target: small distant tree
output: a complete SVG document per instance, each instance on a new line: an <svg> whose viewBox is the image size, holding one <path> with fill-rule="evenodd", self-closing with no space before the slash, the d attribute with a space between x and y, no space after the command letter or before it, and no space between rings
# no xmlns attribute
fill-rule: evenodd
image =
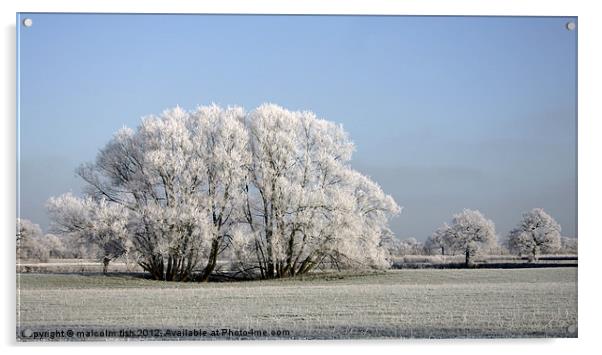
<svg viewBox="0 0 602 355"><path fill-rule="evenodd" d="M17 219L16 249L17 253L17 261L26 260L47 261L49 254L48 250L44 248L41 241L43 237L42 231L39 225L33 223L29 220L25 219Z"/></svg>
<svg viewBox="0 0 602 355"><path fill-rule="evenodd" d="M490 247L496 244L495 227L493 222L485 217L480 211L474 210L464 209L461 213L454 215L450 225L446 224L433 234L439 238L440 237L443 244L462 251L465 256L465 265L468 266L472 264L472 257L481 249Z"/></svg>
<svg viewBox="0 0 602 355"><path fill-rule="evenodd" d="M446 223L444 226L437 229L431 236L426 239L424 246L426 251L430 253L440 253L440 255L446 255L446 249L449 254L450 252L448 247L449 242L446 237L446 232L449 227Z"/></svg>
<svg viewBox="0 0 602 355"><path fill-rule="evenodd" d="M510 232L507 239L508 248L513 252L523 255L529 255L530 260L537 260L537 256L542 253L549 253L557 251L561 245L561 239L560 235L561 227L554 219L541 208L536 208L523 214L522 219L517 227Z"/></svg>
<svg viewBox="0 0 602 355"><path fill-rule="evenodd" d="M100 259L103 264L103 273L107 272L110 261L125 255L128 249L128 243L126 226L127 222L127 211L118 205L108 203L103 199L96 201L89 197L81 199L70 194L66 194L56 198L52 198L48 201L47 208L52 221L52 227L57 233L81 240L84 244L96 244L101 252Z"/></svg>

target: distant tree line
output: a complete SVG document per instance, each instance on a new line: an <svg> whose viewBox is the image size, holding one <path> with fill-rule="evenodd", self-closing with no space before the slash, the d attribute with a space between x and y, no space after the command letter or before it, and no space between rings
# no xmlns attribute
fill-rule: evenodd
<svg viewBox="0 0 602 355"><path fill-rule="evenodd" d="M463 255L469 259L464 261L469 265L476 254L527 256L530 261L535 261L540 254L562 254L575 255L578 251L578 239L560 236L560 226L546 213L541 209L534 209L524 214L519 224L499 243L491 235L482 241L472 240L473 244L468 250L465 235L462 240L457 240L459 233L453 231L452 227L465 229L457 226L471 219L465 215L472 214L472 219L488 225L477 212L467 210L455 216L450 225L445 224L423 242L410 238L402 240L394 238L390 232L382 236L381 245L390 261L396 257L434 255L448 256ZM38 262L46 262L50 259L74 258L79 259L97 259L103 262L103 272L107 271L108 261L123 257L128 251L126 233L121 234L121 240L110 237L118 234L107 234L105 239L95 237L89 232L97 229L89 225L86 233L43 234L39 226L26 219L18 219L17 256L21 262L33 261ZM240 266L240 249L232 247L223 254L223 258L234 261L234 266ZM79 205L83 201L69 196L63 196L72 200L70 204L63 202L73 208L72 214L86 210ZM103 208L95 211L102 214ZM97 215L96 220L103 221ZM477 224L472 228L476 231Z"/></svg>
<svg viewBox="0 0 602 355"><path fill-rule="evenodd" d="M69 259L73 258L80 259L93 259L98 257L98 247L94 244L84 243L80 240L63 235L47 234L43 234L40 226L26 219L17 219L17 241L16 245L17 259L20 262L46 262L50 259Z"/></svg>
<svg viewBox="0 0 602 355"><path fill-rule="evenodd" d="M423 246L425 253L439 255L453 255L460 254L465 256L465 264L469 265L477 253L503 254L510 253L528 257L530 261L535 261L540 254L562 253L571 254L577 254L577 239L573 238L561 237L561 226L548 214L542 208L536 208L528 212L524 213L517 226L498 244L496 236L494 223L490 220L486 219L481 212L467 209L453 216L451 223L446 224L434 231L432 235L428 237ZM417 245L413 249L420 249Z"/></svg>

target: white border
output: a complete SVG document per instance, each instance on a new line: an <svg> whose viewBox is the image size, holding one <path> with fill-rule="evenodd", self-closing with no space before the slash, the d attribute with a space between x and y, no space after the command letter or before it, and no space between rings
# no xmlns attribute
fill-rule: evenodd
<svg viewBox="0 0 602 355"><path fill-rule="evenodd" d="M602 119L600 104L602 94L600 64L602 60L598 43L602 41L601 13L595 10L595 1L545 1L525 0L495 1L465 1L425 0L419 1L369 0L308 0L302 1L286 0L224 0L220 1L162 0L90 0L86 1L66 0L45 1L41 0L1 1L2 40L1 55L3 84L0 88L1 109L3 110L1 132L2 152L0 156L2 185L0 218L4 243L2 263L5 274L2 296L3 314L0 330L3 351L24 353L44 351L63 354L80 353L101 354L117 350L165 353L167 347L177 346L179 351L194 353L222 352L281 353L292 354L318 350L363 353L375 346L379 352L437 353L446 352L469 354L505 354L523 351L551 354L578 353L595 348L600 322L598 257L602 250L600 243L602 236L598 228L601 174L600 123ZM579 339L539 340L411 341L282 342L196 343L191 344L150 342L144 343L112 343L92 346L84 344L52 344L44 349L35 349L41 344L27 345L15 344L15 306L14 241L16 195L15 190L15 134L16 130L15 115L15 12L122 12L155 13L213 13L364 14L443 15L530 15L579 16L579 204L580 263L579 274ZM143 349L132 349L133 345Z"/></svg>

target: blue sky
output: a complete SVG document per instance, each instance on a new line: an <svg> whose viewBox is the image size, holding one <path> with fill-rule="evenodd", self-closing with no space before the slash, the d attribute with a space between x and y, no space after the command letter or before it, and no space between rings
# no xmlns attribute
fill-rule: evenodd
<svg viewBox="0 0 602 355"><path fill-rule="evenodd" d="M19 26L20 132L20 216L48 227L44 204L48 197L70 191L80 194L82 184L73 171L81 163L91 160L116 130L124 126L136 127L141 117L178 105L190 109L202 104L241 105L250 110L264 102L273 102L291 109L309 109L329 120L342 123L357 146L352 165L378 182L405 210L390 224L398 237L424 239L453 214L465 208L479 209L496 223L497 232L503 236L518 222L523 211L542 206L563 226L563 235L576 236L576 64L577 31L567 31L565 24L576 18L308 16L140 15L20 14L33 20L33 27Z"/></svg>

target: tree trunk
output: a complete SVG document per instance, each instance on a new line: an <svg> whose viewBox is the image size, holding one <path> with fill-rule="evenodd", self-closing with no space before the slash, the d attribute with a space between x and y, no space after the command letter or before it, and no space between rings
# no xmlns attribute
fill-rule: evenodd
<svg viewBox="0 0 602 355"><path fill-rule="evenodd" d="M465 266L468 267L469 267L471 262L470 255L470 251L471 250L467 249L465 255Z"/></svg>
<svg viewBox="0 0 602 355"><path fill-rule="evenodd" d="M163 267L163 262L162 257L154 255L154 256L150 257L147 262L140 264L146 271L150 273L154 280L164 280Z"/></svg>
<svg viewBox="0 0 602 355"><path fill-rule="evenodd" d="M298 275L301 275L306 273L310 271L314 266L315 265L313 260L309 257L303 261L300 266L298 271L297 272Z"/></svg>
<svg viewBox="0 0 602 355"><path fill-rule="evenodd" d="M206 266L199 280L199 282L206 282L208 281L210 276L214 270L216 265L217 256L219 251L219 242L218 238L215 238L212 243L211 249L208 261Z"/></svg>
<svg viewBox="0 0 602 355"><path fill-rule="evenodd" d="M165 280L168 281L172 281L173 279L173 261L174 261L171 255L168 258L167 266L165 276Z"/></svg>
<svg viewBox="0 0 602 355"><path fill-rule="evenodd" d="M267 279L274 279L275 269L273 251L272 238L272 234L271 230L268 230L266 234L266 239L267 245L266 249L267 253L267 257L266 276Z"/></svg>
<svg viewBox="0 0 602 355"><path fill-rule="evenodd" d="M271 232L266 234L266 239L267 245L266 249L267 255L266 276L267 279L273 279L275 274L275 268L273 252L273 247L272 243Z"/></svg>
<svg viewBox="0 0 602 355"><path fill-rule="evenodd" d="M294 276L293 264L294 256L293 257L294 249L294 242L295 232L292 232L288 244L287 251L287 255L286 264L284 268L282 273L289 276Z"/></svg>
<svg viewBox="0 0 602 355"><path fill-rule="evenodd" d="M111 259L105 256L103 259L103 274L107 274L108 272L108 268L110 260Z"/></svg>

